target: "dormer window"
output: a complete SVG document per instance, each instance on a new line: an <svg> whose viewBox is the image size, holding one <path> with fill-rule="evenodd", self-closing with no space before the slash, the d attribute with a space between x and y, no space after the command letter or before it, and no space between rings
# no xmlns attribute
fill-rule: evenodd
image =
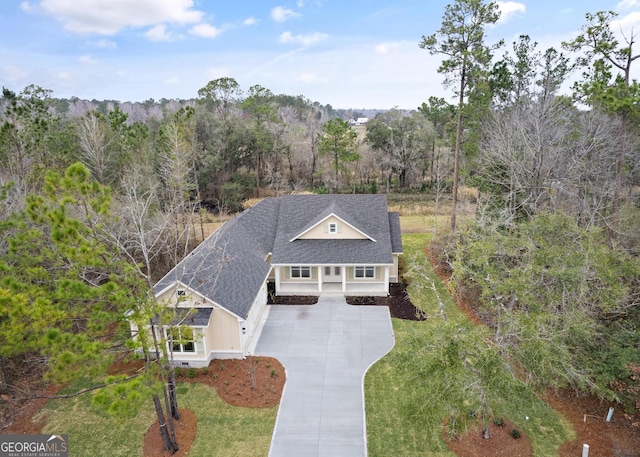
<svg viewBox="0 0 640 457"><path fill-rule="evenodd" d="M183 289L178 289L176 292L177 296L180 298L185 298L186 296L186 291Z"/></svg>
<svg viewBox="0 0 640 457"><path fill-rule="evenodd" d="M329 223L328 226L328 233L336 233L338 232L338 228L337 223Z"/></svg>

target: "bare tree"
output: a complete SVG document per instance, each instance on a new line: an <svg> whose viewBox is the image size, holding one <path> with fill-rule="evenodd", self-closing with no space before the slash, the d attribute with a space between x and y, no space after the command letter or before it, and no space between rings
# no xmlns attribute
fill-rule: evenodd
<svg viewBox="0 0 640 457"><path fill-rule="evenodd" d="M105 185L110 183L111 179L108 179L109 172L114 163L114 158L110 153L109 148L115 138L109 134L109 128L108 124L102 115L97 112L93 111L86 114L79 122L77 130L78 141L81 152L80 158L84 165L87 166L96 180L101 184Z"/></svg>

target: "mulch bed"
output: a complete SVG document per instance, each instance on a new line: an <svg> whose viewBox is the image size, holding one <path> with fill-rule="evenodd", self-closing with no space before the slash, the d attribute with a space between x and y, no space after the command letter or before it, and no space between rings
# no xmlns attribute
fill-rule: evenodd
<svg viewBox="0 0 640 457"><path fill-rule="evenodd" d="M387 296L346 296L347 303L351 305L384 306L389 307L391 317L408 320L423 321L427 319L426 313L414 306L409 297L406 290L407 285L400 283L390 284L390 294Z"/></svg>

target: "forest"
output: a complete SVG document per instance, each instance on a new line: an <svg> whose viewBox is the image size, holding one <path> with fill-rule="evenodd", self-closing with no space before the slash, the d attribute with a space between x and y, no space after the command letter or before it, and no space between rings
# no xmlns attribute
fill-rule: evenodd
<svg viewBox="0 0 640 457"><path fill-rule="evenodd" d="M451 216L450 225L428 248L449 269L456 292L472 298L491 335L492 348L536 389L569 387L618 401L627 412L640 408L640 87L630 76L636 60L632 31L621 40L610 29L615 12L588 13L582 32L558 49L542 49L526 34L511 44L487 43L483 30L499 18L495 4L472 0L458 0L446 8L441 29L415 43L443 60L439 70L457 103L426 95L412 111L393 109L379 112L364 125L350 125L363 113L330 107L298 95L275 94L260 84L244 89L230 76L210 81L189 100L149 100L127 115L121 103L59 99L48 89L31 85L17 93L3 87L0 109L0 386L3 395L20 396L12 381L27 368L59 382L102 372L117 353L131 351L144 337L133 341L127 333L129 319L143 324L162 313L149 295L152 284L205 237L205 224L241 210L256 199L293 192L336 193L386 193L397 199L412 198ZM168 363L129 384L110 378L96 401L115 413L126 414L149 390L158 411L174 412L175 383ZM159 353L155 337L139 351Z"/></svg>

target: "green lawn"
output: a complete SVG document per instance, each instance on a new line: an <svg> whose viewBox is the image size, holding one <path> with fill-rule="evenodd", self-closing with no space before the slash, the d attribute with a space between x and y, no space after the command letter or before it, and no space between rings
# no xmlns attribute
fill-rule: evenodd
<svg viewBox="0 0 640 457"><path fill-rule="evenodd" d="M399 457L432 456L455 456L448 449L443 439L441 422L429 423L409 415L407 411L415 411L423 393L428 387L428 379L416 379L410 375L410 371L395 364L399 354L410 349L407 342L410 337L442 324L438 302L431 287L433 282L441 298L449 321L466 319L453 302L449 293L433 272L425 258L423 248L431 236L426 234L405 234L403 238L405 256L409 267L418 264L423 275L413 274L409 292L413 302L431 317L425 322L416 322L393 319L396 344L393 350L370 369L365 378L365 392L369 457L385 457L391 455ZM509 394L490 405L495 414L511 421L529 436L536 456L555 456L561 443L574 438L575 434L569 423L544 402L530 389L518 381L514 381L508 390ZM441 398L441 404L428 404L420 407L447 410L447 398Z"/></svg>
<svg viewBox="0 0 640 457"><path fill-rule="evenodd" d="M198 434L188 455L195 456L261 457L267 456L277 413L277 407L265 409L241 408L228 405L218 396L214 388L199 384L184 383L179 385L178 396L181 408L188 408L196 414L198 421ZM108 457L120 456L124 457L141 456L143 438L146 431L155 419L151 398L134 418L119 420L96 411L91 405L91 395L85 395L72 399L50 401L40 414L44 414L47 418L43 433L65 433L69 435L69 455L77 456Z"/></svg>

